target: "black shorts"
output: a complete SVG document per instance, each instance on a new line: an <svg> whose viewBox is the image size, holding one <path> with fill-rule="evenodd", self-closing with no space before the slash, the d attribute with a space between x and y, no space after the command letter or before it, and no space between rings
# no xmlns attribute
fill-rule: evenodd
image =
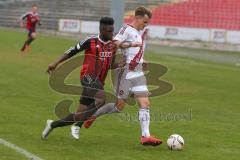
<svg viewBox="0 0 240 160"><path fill-rule="evenodd" d="M34 31L35 33L35 29L29 29L28 32L29 30L28 35L28 37L31 37L31 35Z"/></svg>
<svg viewBox="0 0 240 160"><path fill-rule="evenodd" d="M98 92L103 90L103 85L99 79L97 77L87 74L88 75L84 75L81 81L81 82L83 89L82 96L81 94L80 100L80 104L86 105L87 106L93 103L94 102L95 102L94 96L95 98L95 96Z"/></svg>

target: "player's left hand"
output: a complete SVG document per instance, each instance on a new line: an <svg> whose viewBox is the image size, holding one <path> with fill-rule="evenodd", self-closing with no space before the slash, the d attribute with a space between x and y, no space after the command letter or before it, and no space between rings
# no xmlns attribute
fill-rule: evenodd
<svg viewBox="0 0 240 160"><path fill-rule="evenodd" d="M148 65L147 61L143 61L142 65L143 69L143 70L147 70L148 66Z"/></svg>
<svg viewBox="0 0 240 160"><path fill-rule="evenodd" d="M132 47L141 47L142 44L138 42L131 42L130 45Z"/></svg>
<svg viewBox="0 0 240 160"><path fill-rule="evenodd" d="M23 28L24 28L24 24L21 20L20 22L20 27Z"/></svg>
<svg viewBox="0 0 240 160"><path fill-rule="evenodd" d="M125 66L126 64L126 60L121 60L118 64L118 68L121 68Z"/></svg>
<svg viewBox="0 0 240 160"><path fill-rule="evenodd" d="M47 69L46 71L48 74L52 74L52 72L56 69L57 65L53 63L54 64L50 64Z"/></svg>

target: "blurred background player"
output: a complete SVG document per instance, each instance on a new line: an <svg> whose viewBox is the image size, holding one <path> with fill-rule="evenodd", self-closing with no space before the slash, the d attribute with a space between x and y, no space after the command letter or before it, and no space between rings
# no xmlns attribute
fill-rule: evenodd
<svg viewBox="0 0 240 160"><path fill-rule="evenodd" d="M113 18L107 17L103 17L100 21L100 28L99 26L100 34L97 36L93 36L82 41L73 47L72 47L61 57L55 62L48 66L47 72L51 73L61 63L80 52L85 50L85 55L83 65L81 72L81 83L83 87L83 91L80 100L80 104L78 108L76 113L70 114L64 118L56 121L47 120L45 129L42 133L42 138L45 139L52 130L58 127L61 127L71 125L76 122L81 121L83 122L89 118L97 109L99 107L104 104L105 100L104 88L104 82L107 75L109 68L114 69L122 66L115 63L115 55L116 49L115 45L112 40L114 28L113 26L114 22Z"/></svg>
<svg viewBox="0 0 240 160"><path fill-rule="evenodd" d="M40 18L38 12L38 8L36 4L34 4L31 11L24 14L20 17L20 26L22 27L26 27L26 28L28 31L28 37L23 46L21 49L22 53L23 52L28 48L31 43L36 37L37 36L36 33L36 24L41 25L40 20ZM26 18L26 24L25 26L24 21Z"/></svg>
<svg viewBox="0 0 240 160"><path fill-rule="evenodd" d="M122 49L123 56L126 58L126 62L128 65L123 68L118 69L117 81L115 83L115 88L118 99L116 103L109 103L100 108L90 119L83 123L86 128L90 127L94 120L98 117L104 114L111 113L117 113L121 111L125 105L125 101L128 97L130 92L133 92L136 100L139 106L139 119L141 127L142 135L140 140L142 145L153 145L153 146L161 144L162 140L156 138L150 135L149 127L150 123L150 114L149 107L150 109L150 104L148 96L149 92L146 83L146 79L144 75L143 70L146 64L143 59L143 54L144 54L146 34L147 30L146 28L152 16L152 12L144 7L138 7L135 11L135 15L133 20L131 24L124 25L114 39L114 43Z"/></svg>

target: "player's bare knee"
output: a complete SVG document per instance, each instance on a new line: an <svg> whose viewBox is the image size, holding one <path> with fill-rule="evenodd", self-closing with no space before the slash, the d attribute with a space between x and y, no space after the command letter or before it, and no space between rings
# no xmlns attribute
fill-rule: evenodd
<svg viewBox="0 0 240 160"><path fill-rule="evenodd" d="M116 103L116 108L120 111L122 111L124 108L125 104L124 100L118 100Z"/></svg>
<svg viewBox="0 0 240 160"><path fill-rule="evenodd" d="M37 36L37 35L34 31L31 35L31 36L34 40Z"/></svg>
<svg viewBox="0 0 240 160"><path fill-rule="evenodd" d="M118 105L115 107L119 110L117 111L122 111L123 110L125 105Z"/></svg>
<svg viewBox="0 0 240 160"><path fill-rule="evenodd" d="M138 99L138 103L140 108L149 108L150 106L150 102L148 98L146 99Z"/></svg>

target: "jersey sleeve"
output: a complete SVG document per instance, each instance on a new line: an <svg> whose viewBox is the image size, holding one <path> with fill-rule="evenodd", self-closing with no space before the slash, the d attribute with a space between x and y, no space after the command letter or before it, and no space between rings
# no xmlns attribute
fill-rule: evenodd
<svg viewBox="0 0 240 160"><path fill-rule="evenodd" d="M128 27L127 26L123 26L120 30L118 34L114 37L114 41L118 41L122 42L126 40L128 37Z"/></svg>
<svg viewBox="0 0 240 160"><path fill-rule="evenodd" d="M28 12L22 15L20 15L22 16L18 19L23 20L31 13Z"/></svg>
<svg viewBox="0 0 240 160"><path fill-rule="evenodd" d="M84 50L86 50L90 48L90 38L88 38L80 42L74 46L69 48L65 53L71 56L73 56L80 52Z"/></svg>
<svg viewBox="0 0 240 160"><path fill-rule="evenodd" d="M37 18L37 22L39 25L43 25L41 23L41 19L39 15L37 15L36 20Z"/></svg>

